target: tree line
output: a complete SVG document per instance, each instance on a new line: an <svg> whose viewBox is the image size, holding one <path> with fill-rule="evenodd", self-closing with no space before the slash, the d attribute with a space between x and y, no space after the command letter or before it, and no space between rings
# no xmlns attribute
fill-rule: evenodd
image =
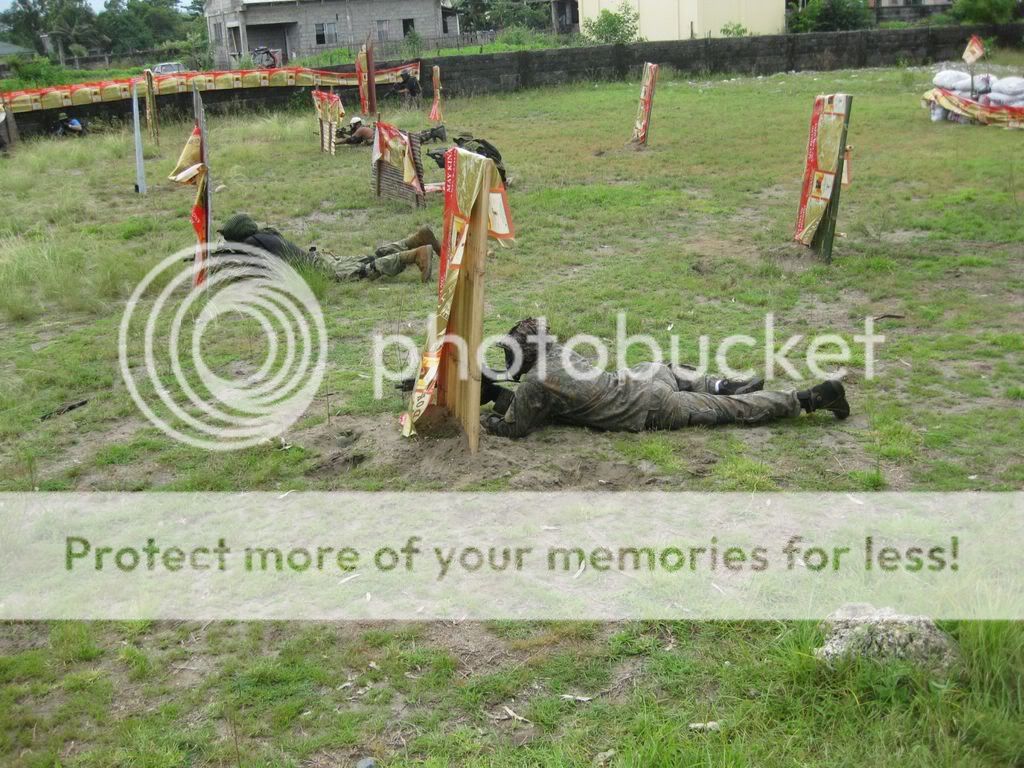
<svg viewBox="0 0 1024 768"><path fill-rule="evenodd" d="M107 0L103 10L98 13L84 0L14 0L12 6L0 14L0 39L57 58L102 53L120 55L135 51L162 48L188 50L206 47L206 31L202 0L192 0L186 7L179 6L178 0Z"/></svg>

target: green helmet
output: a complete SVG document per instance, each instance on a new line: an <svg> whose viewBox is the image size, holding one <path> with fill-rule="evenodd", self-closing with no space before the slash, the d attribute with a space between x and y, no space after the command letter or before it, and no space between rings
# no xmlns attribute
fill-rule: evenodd
<svg viewBox="0 0 1024 768"><path fill-rule="evenodd" d="M256 223L248 214L242 213L236 213L230 217L218 231L228 242L241 242L254 235L258 231L258 227Z"/></svg>

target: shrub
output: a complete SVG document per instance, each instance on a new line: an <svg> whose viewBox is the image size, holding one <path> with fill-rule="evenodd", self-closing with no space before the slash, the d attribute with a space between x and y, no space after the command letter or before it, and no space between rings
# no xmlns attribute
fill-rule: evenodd
<svg viewBox="0 0 1024 768"><path fill-rule="evenodd" d="M962 22L978 24L996 24L1009 23L1013 18L1018 0L955 0L951 13Z"/></svg>
<svg viewBox="0 0 1024 768"><path fill-rule="evenodd" d="M794 32L816 32L854 30L868 27L873 24L873 14L864 0L811 0L803 10L793 13L790 23L790 30Z"/></svg>
<svg viewBox="0 0 1024 768"><path fill-rule="evenodd" d="M411 58L420 58L423 48L423 38L413 28L405 37L403 47L407 55Z"/></svg>
<svg viewBox="0 0 1024 768"><path fill-rule="evenodd" d="M960 24L959 19L949 13L943 12L928 15L923 21L924 26L955 26Z"/></svg>
<svg viewBox="0 0 1024 768"><path fill-rule="evenodd" d="M642 41L639 31L639 12L624 1L617 12L603 9L596 18L588 18L583 21L583 34L592 41L601 44L623 44Z"/></svg>
<svg viewBox="0 0 1024 768"><path fill-rule="evenodd" d="M731 38L745 37L750 35L749 29L737 22L725 24L720 31L721 36Z"/></svg>
<svg viewBox="0 0 1024 768"><path fill-rule="evenodd" d="M11 59L10 64L14 78L25 84L21 87L43 87L62 84L64 80L64 69L45 58L36 56L30 59Z"/></svg>

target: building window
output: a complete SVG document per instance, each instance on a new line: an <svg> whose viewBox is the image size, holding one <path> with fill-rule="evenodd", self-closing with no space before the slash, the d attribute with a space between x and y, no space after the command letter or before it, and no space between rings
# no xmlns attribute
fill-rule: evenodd
<svg viewBox="0 0 1024 768"><path fill-rule="evenodd" d="M336 23L320 23L315 25L315 39L316 45L320 45L337 44L338 40L337 29Z"/></svg>
<svg viewBox="0 0 1024 768"><path fill-rule="evenodd" d="M223 25L220 21L213 24L214 32L214 40L217 45L223 44Z"/></svg>
<svg viewBox="0 0 1024 768"><path fill-rule="evenodd" d="M403 37L408 37L411 33L415 33L415 19L411 18L402 19Z"/></svg>
<svg viewBox="0 0 1024 768"><path fill-rule="evenodd" d="M449 29L448 16L443 14L442 17L442 30L443 34L449 34Z"/></svg>
<svg viewBox="0 0 1024 768"><path fill-rule="evenodd" d="M379 42L386 42L389 38L389 20L376 20L377 37Z"/></svg>

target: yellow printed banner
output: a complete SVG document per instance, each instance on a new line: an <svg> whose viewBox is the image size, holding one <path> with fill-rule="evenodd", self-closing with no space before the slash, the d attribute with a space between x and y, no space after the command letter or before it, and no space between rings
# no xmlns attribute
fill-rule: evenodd
<svg viewBox="0 0 1024 768"><path fill-rule="evenodd" d="M846 153L843 139L850 99L844 93L817 97L813 109L804 176L795 239L805 245L811 244L833 199L840 160Z"/></svg>
<svg viewBox="0 0 1024 768"><path fill-rule="evenodd" d="M494 161L460 148L452 148L445 154L444 223L440 264L437 309L428 328L428 336L408 410L399 418L403 436L409 437L416 434L416 425L436 396L440 382L440 374L445 364L446 350L445 335L453 330L449 328L454 297L461 275L472 209L481 193L488 195L488 236L500 240L512 240L515 234L505 188L494 168L490 175L497 186L485 190L483 182L487 165Z"/></svg>
<svg viewBox="0 0 1024 768"><path fill-rule="evenodd" d="M279 68L270 70L247 70L179 73L153 77L153 87L157 96L191 92L194 87L201 91L278 87L358 87L357 73L351 72L342 73L299 68ZM0 101L16 113L62 108L96 103L130 100L133 82L145 86L145 77L89 83L82 83L0 93ZM402 72L408 72L419 79L420 62L412 62L401 66L376 71L376 81L380 84L398 83Z"/></svg>

